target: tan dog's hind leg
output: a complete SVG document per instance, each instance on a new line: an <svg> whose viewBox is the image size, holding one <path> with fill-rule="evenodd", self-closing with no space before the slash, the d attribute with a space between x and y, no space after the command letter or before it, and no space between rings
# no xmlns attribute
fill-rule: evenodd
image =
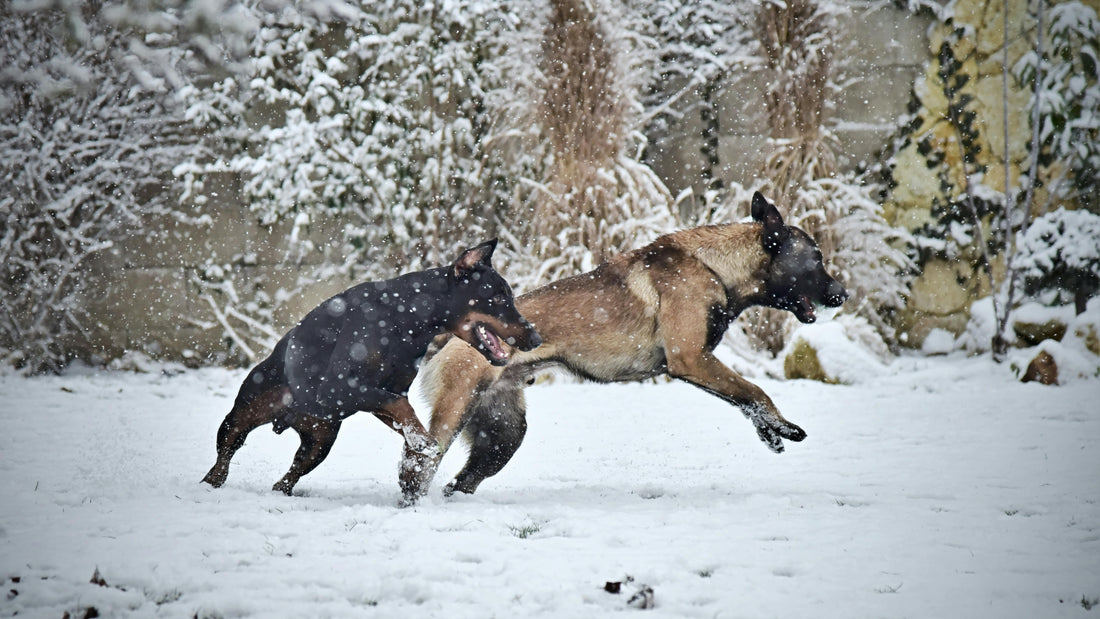
<svg viewBox="0 0 1100 619"><path fill-rule="evenodd" d="M472 411L481 389L499 377L502 368L494 367L479 353L463 341L456 338L447 343L422 370L424 382L432 412L429 435L438 447L438 454L433 461L418 474L401 477L404 489L407 478L410 483L409 490L422 497L426 493L441 459L466 425L468 416Z"/></svg>

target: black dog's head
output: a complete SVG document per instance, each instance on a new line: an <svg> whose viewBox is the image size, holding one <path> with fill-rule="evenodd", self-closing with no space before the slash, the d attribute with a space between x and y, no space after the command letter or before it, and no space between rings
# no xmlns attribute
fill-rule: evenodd
<svg viewBox="0 0 1100 619"><path fill-rule="evenodd" d="M543 343L541 337L535 329L516 309L511 288L501 275L492 268L490 260L497 243L496 238L463 252L453 265L450 274L454 281L453 299L459 318L452 332L478 350L492 365L503 365L507 363L511 346L527 352Z"/></svg>
<svg viewBox="0 0 1100 619"><path fill-rule="evenodd" d="M786 225L776 207L756 191L751 202L751 217L763 225L762 242L765 250L771 258L765 279L766 306L791 311L801 323L813 323L816 319L814 304L821 304L827 307L838 307L848 298L848 294L842 285L830 276L824 268L822 253L810 236L798 228Z"/></svg>

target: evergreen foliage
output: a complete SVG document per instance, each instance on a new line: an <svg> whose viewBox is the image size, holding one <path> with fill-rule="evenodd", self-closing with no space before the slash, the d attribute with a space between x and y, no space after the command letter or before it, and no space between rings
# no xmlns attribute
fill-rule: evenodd
<svg viewBox="0 0 1100 619"><path fill-rule="evenodd" d="M1084 313L1088 302L1100 289L1100 216L1084 210L1070 211L1061 208L1035 220L1021 238L1019 250L1022 256L1019 266L1026 292L1035 297L1049 297L1046 301L1058 304L1073 303L1077 314Z"/></svg>
<svg viewBox="0 0 1100 619"><path fill-rule="evenodd" d="M1049 31L1042 33L1046 40L1019 60L1013 69L1017 80L1042 96L1033 97L1031 106L1038 114L1030 117L1039 121L1037 143L1039 163L1044 169L1034 179L1025 178L1023 182L1029 185L1049 185L1049 191L1058 198L1078 201L1082 207L1095 211L1100 208L1100 22L1094 9L1077 0L1050 6ZM1044 183L1044 178L1053 180Z"/></svg>

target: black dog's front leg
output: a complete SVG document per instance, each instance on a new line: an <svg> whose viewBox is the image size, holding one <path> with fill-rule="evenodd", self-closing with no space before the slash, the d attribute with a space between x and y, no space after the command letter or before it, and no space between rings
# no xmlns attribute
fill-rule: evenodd
<svg viewBox="0 0 1100 619"><path fill-rule="evenodd" d="M441 453L438 443L432 438L416 416L412 407L406 398L401 397L375 410L375 415L404 437L405 445L404 453L399 468L399 482L402 492L402 506L408 506L416 503L426 492L427 483L423 480L430 480L434 475Z"/></svg>

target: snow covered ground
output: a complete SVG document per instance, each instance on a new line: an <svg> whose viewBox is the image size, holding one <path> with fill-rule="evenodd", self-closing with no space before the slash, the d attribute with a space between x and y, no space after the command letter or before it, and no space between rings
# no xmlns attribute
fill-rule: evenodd
<svg viewBox="0 0 1100 619"><path fill-rule="evenodd" d="M82 617L92 607L102 616L238 617L311 616L583 617L637 613L666 617L1100 617L1100 567L1100 380L1079 380L1061 388L1017 383L1010 370L979 357L895 360L884 376L852 387L758 379L787 417L806 428L810 438L779 456L767 451L740 413L686 384L550 385L528 389L530 434L512 464L473 495L444 500L438 490L463 463L460 448L449 453L431 496L413 509L397 508L398 437L370 416L353 416L328 460L287 498L269 488L286 471L298 439L260 428L237 456L226 487L216 491L198 482L214 459L214 435L245 372L215 369L147 374L77 370L60 377L0 376L0 616ZM653 610L635 610L627 601L645 584L653 589ZM607 581L623 581L621 594L604 592Z"/></svg>

